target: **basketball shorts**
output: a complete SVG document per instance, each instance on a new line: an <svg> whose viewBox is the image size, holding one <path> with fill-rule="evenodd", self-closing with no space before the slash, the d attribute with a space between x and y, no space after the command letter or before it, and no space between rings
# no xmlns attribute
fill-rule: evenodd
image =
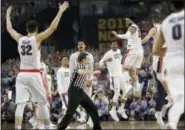
<svg viewBox="0 0 185 130"><path fill-rule="evenodd" d="M47 101L46 92L44 87L43 82L40 71L38 70L39 71L31 72L20 72L17 77L16 82L16 103L21 103L29 101L29 100L33 102L42 102L46 103Z"/></svg>
<svg viewBox="0 0 185 130"><path fill-rule="evenodd" d="M143 50L131 49L129 49L126 55L123 59L123 63L124 67L135 69L140 68L143 60Z"/></svg>

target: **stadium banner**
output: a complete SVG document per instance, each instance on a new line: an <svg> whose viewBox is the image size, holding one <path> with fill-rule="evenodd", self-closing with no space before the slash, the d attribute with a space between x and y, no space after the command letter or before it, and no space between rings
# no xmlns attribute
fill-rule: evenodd
<svg viewBox="0 0 185 130"><path fill-rule="evenodd" d="M122 34L124 31L124 21L123 17L114 17L108 16L110 17L106 16L108 17L98 17L97 22L98 40L99 44L106 44L116 40L116 38L112 35L112 31L115 31Z"/></svg>
<svg viewBox="0 0 185 130"><path fill-rule="evenodd" d="M113 31L117 31L119 33L123 33L125 29L125 24L124 17L122 16L92 16L88 15L90 16L85 16L82 23L83 25L83 36L85 36L85 38L89 45L96 46L96 45L99 46L101 44L110 44L111 42L116 40L116 39L112 34L111 32Z"/></svg>

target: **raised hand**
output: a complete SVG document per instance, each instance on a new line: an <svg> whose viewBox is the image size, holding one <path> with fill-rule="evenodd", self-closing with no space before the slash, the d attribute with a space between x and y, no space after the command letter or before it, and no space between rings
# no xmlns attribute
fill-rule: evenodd
<svg viewBox="0 0 185 130"><path fill-rule="evenodd" d="M60 4L59 2L59 9L62 10L63 13L69 6L69 4L66 0L65 2L62 3L64 4Z"/></svg>
<svg viewBox="0 0 185 130"><path fill-rule="evenodd" d="M9 6L7 10L7 15L10 15L12 10L12 6Z"/></svg>
<svg viewBox="0 0 185 130"><path fill-rule="evenodd" d="M117 32L116 31L112 31L112 33L115 37L117 34Z"/></svg>

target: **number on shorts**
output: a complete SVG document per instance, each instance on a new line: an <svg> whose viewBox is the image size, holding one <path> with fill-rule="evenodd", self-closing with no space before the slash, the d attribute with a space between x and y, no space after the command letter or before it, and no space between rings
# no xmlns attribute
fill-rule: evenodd
<svg viewBox="0 0 185 130"><path fill-rule="evenodd" d="M172 31L172 36L174 40L178 40L182 37L181 28L180 24L176 24L178 25L173 26Z"/></svg>
<svg viewBox="0 0 185 130"><path fill-rule="evenodd" d="M23 56L28 55L26 56L32 55L31 49L32 51L32 46L30 45L21 45L22 52L21 53Z"/></svg>

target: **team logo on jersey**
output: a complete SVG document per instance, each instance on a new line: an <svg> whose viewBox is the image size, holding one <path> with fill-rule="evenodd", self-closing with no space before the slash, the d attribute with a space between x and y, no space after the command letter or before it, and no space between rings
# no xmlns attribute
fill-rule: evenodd
<svg viewBox="0 0 185 130"><path fill-rule="evenodd" d="M119 52L118 54L114 54L114 58L117 59L121 58L121 54Z"/></svg>

